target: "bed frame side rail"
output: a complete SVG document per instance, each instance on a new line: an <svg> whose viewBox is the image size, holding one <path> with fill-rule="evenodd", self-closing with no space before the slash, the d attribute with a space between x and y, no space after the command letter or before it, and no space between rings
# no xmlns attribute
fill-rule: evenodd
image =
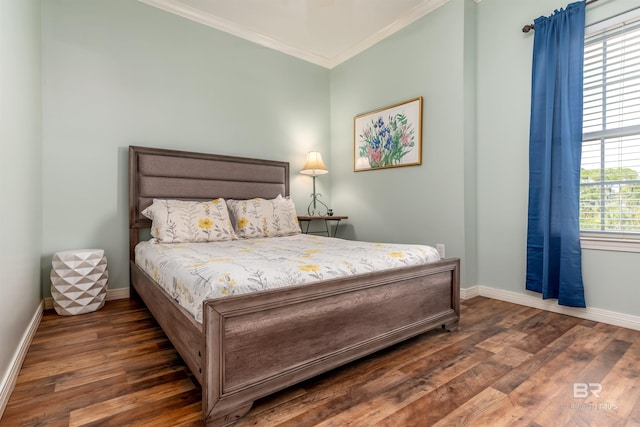
<svg viewBox="0 0 640 427"><path fill-rule="evenodd" d="M131 260L130 265L131 283L137 295L143 300L145 304L200 384L203 385L203 355L205 350L203 328L188 312L177 303L139 267Z"/></svg>

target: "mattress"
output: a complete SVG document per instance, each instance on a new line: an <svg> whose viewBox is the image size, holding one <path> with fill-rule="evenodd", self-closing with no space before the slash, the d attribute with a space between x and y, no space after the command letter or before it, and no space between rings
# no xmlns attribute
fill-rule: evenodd
<svg viewBox="0 0 640 427"><path fill-rule="evenodd" d="M161 244L153 239L139 243L135 249L135 262L201 324L204 300L246 293L299 285L371 272L438 261L440 257L435 248L424 245L377 243L354 241L303 234L297 234L292 236L254 239L244 239L222 242L200 243Z"/></svg>

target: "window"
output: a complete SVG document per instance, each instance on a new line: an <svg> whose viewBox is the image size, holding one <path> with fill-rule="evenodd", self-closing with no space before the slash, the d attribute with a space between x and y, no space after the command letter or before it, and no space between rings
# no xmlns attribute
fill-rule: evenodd
<svg viewBox="0 0 640 427"><path fill-rule="evenodd" d="M585 41L583 138L581 172L580 203L580 227L583 237L593 237L603 239L640 239L640 8L628 14L588 28Z"/></svg>

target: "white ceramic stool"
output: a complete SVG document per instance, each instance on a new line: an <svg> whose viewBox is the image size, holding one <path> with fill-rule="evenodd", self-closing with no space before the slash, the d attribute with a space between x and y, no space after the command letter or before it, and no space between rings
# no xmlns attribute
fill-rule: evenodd
<svg viewBox="0 0 640 427"><path fill-rule="evenodd" d="M51 292L56 312L60 315L76 315L96 311L103 307L106 297L108 276L107 259L102 249L86 249L60 252L55 253L52 260L51 281Z"/></svg>

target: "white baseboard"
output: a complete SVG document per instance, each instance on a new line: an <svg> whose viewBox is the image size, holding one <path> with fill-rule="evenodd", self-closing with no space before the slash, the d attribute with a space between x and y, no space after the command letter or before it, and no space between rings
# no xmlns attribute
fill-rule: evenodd
<svg viewBox="0 0 640 427"><path fill-rule="evenodd" d="M478 285L470 288L461 289L461 299L469 299L477 296L481 296L553 312L572 316L636 330L640 330L640 317L596 308L577 308L562 306L557 304L557 300L544 300L539 297Z"/></svg>
<svg viewBox="0 0 640 427"><path fill-rule="evenodd" d="M473 287L464 289L460 289L460 296L462 300L470 299L477 296L480 296L479 286L475 286Z"/></svg>
<svg viewBox="0 0 640 427"><path fill-rule="evenodd" d="M130 290L127 286L127 288L122 288L108 289L107 292L106 301L121 299L125 299L129 298L130 294ZM53 298L49 297L44 299L44 309L47 310L54 308L53 302Z"/></svg>
<svg viewBox="0 0 640 427"><path fill-rule="evenodd" d="M21 342L10 364L9 368L5 377L0 384L0 419L4 411L15 386L19 373L31 343L41 321L43 313L43 301L38 306L36 311L33 316L28 328L23 335Z"/></svg>

